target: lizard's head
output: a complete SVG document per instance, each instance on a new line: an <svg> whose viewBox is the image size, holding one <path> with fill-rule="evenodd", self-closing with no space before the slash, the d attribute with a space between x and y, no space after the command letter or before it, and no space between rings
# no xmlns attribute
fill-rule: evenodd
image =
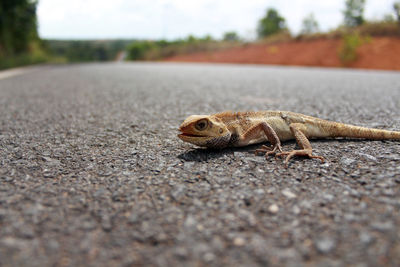
<svg viewBox="0 0 400 267"><path fill-rule="evenodd" d="M179 128L180 134L177 136L182 140L193 144L199 146L203 147L216 148L222 148L227 146L231 138L231 134L224 123L218 118L213 116L205 115L192 115L187 118L181 125Z"/></svg>

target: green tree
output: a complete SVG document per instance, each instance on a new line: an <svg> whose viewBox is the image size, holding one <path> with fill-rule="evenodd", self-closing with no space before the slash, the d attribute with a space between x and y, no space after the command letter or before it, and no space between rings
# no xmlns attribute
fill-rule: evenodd
<svg viewBox="0 0 400 267"><path fill-rule="evenodd" d="M400 0L399 2L395 2L393 6L393 7L395 11L396 16L399 23L400 23Z"/></svg>
<svg viewBox="0 0 400 267"><path fill-rule="evenodd" d="M239 37L237 33L233 31L229 31L229 32L224 33L223 40L225 41L229 41L233 42L235 41L239 41L240 38Z"/></svg>
<svg viewBox="0 0 400 267"><path fill-rule="evenodd" d="M344 24L348 27L353 27L358 26L364 23L363 13L364 13L365 0L346 0L345 3L345 10L343 11L344 17Z"/></svg>
<svg viewBox="0 0 400 267"><path fill-rule="evenodd" d="M301 33L306 34L310 34L315 33L319 31L319 27L318 23L315 18L313 12L303 19L302 25L302 28Z"/></svg>
<svg viewBox="0 0 400 267"><path fill-rule="evenodd" d="M193 35L190 34L186 39L187 42L189 43L193 43L197 41L197 38Z"/></svg>
<svg viewBox="0 0 400 267"><path fill-rule="evenodd" d="M281 16L280 15L277 10L273 8L268 8L265 16L259 21L257 31L260 38L266 37L279 32L286 28L285 19Z"/></svg>
<svg viewBox="0 0 400 267"><path fill-rule="evenodd" d="M213 37L209 34L205 35L202 39L201 37L201 40L204 41L208 42L213 41Z"/></svg>
<svg viewBox="0 0 400 267"><path fill-rule="evenodd" d="M154 42L150 41L140 41L132 43L127 49L128 53L127 58L130 60L145 60L149 53L153 50L154 50L158 49L157 45Z"/></svg>
<svg viewBox="0 0 400 267"><path fill-rule="evenodd" d="M37 0L0 0L0 56L10 56L14 54L24 52L28 50L30 42L34 40L38 40L37 27L37 19L36 14Z"/></svg>

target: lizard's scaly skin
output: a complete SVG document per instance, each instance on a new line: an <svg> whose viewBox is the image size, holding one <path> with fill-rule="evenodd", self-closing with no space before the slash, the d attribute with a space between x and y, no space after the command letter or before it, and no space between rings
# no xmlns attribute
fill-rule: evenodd
<svg viewBox="0 0 400 267"><path fill-rule="evenodd" d="M281 156L288 155L286 162L293 156L297 155L313 157L319 158L323 161L322 157L312 155L312 149L308 139L311 138L332 138L336 137L359 138L374 140L400 140L400 132L368 128L324 120L302 114L285 111L234 112L229 111L210 115L193 115L187 118L181 125L179 129L182 133L177 136L182 140L200 146L214 148L237 147L260 143L268 141L272 144L271 148L264 146L256 152L266 152L266 155L273 154L278 151L277 156ZM282 152L280 145L280 141L290 140L295 138L301 149L290 152Z"/></svg>

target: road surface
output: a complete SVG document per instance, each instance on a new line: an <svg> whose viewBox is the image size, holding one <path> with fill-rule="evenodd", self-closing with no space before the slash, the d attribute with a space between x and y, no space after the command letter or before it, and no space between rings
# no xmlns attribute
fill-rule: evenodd
<svg viewBox="0 0 400 267"><path fill-rule="evenodd" d="M179 140L176 136L178 126L187 115L212 113L225 110L251 110L272 109L289 110L332 120L383 129L400 130L400 73L290 67L152 63L112 63L53 66L43 66L31 71L5 76L0 83L0 266L206 266L263 266L298 265L331 266L354 265L359 266L400 265L400 141L316 140L312 142L315 154L324 156L328 161L322 165L318 160L294 159L286 170L282 160L268 159L252 154L257 147L212 151L196 148ZM295 147L294 141L283 144L285 150Z"/></svg>

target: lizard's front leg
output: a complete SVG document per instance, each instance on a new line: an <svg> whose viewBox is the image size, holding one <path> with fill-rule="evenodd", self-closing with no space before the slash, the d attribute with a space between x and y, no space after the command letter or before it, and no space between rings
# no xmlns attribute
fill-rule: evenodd
<svg viewBox="0 0 400 267"><path fill-rule="evenodd" d="M257 154L261 152L265 154L267 158L270 154L275 154L277 151L282 152L280 140L278 136L274 130L269 124L265 122L262 122L252 127L243 134L239 141L240 146L241 145L246 145L256 138L259 137L262 132L265 134L268 140L271 144L271 148L264 145L259 149L258 149L254 152Z"/></svg>
<svg viewBox="0 0 400 267"><path fill-rule="evenodd" d="M288 151L284 151L280 153L277 153L276 156L287 156L285 160L285 165L287 166L288 165L288 161L294 156L306 156L310 158L315 158L320 159L323 163L325 159L321 156L317 156L312 154L312 147L308 139L304 133L303 133L302 129L304 130L305 125L304 125L300 123L293 123L289 125L290 129L296 140L301 149L299 150Z"/></svg>

